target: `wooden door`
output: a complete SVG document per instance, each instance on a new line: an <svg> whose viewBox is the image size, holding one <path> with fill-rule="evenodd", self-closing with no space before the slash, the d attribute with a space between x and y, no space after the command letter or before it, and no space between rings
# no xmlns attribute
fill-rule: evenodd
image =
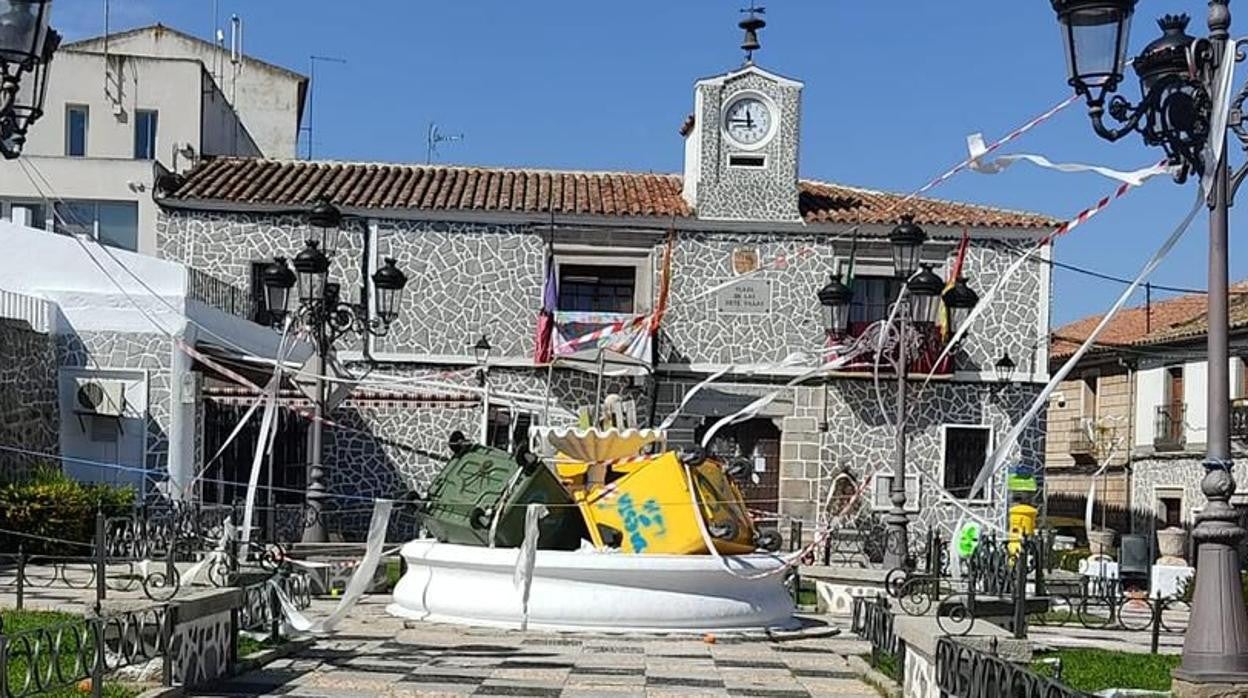
<svg viewBox="0 0 1248 698"><path fill-rule="evenodd" d="M749 509L779 515L779 483L780 431L769 419L759 418L721 429L709 445L710 453L726 462L736 458L744 458L753 466L751 476L737 481ZM717 420L711 417L703 428ZM696 438L702 438L699 432Z"/></svg>

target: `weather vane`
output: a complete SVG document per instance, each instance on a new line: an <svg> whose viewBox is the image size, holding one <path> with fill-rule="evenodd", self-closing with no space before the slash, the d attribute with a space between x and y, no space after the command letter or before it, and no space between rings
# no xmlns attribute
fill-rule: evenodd
<svg viewBox="0 0 1248 698"><path fill-rule="evenodd" d="M739 10L743 13L748 13L747 17L739 22L739 26L745 33L741 47L746 53L746 64L753 63L753 52L761 47L757 32L766 26L766 22L759 15L765 14L765 8L752 3L749 7Z"/></svg>

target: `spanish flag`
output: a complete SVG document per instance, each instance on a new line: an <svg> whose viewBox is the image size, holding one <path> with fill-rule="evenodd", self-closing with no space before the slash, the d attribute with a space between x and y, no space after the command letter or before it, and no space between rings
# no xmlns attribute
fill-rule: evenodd
<svg viewBox="0 0 1248 698"><path fill-rule="evenodd" d="M949 310L943 303L943 297L955 284L961 274L966 254L969 244L969 232L964 228L946 284L942 293L942 303L939 318L942 341L948 341L952 324Z"/></svg>

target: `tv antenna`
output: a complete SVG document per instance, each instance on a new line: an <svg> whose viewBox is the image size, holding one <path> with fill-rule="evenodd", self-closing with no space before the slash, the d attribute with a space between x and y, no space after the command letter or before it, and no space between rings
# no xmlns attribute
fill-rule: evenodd
<svg viewBox="0 0 1248 698"><path fill-rule="evenodd" d="M334 63L343 65L347 64L347 60L337 57L310 55L310 69L308 93L308 114L307 123L303 130L307 132L307 159L311 160L313 156L313 119L315 104L314 100L316 80L316 66L318 62Z"/></svg>
<svg viewBox="0 0 1248 698"><path fill-rule="evenodd" d="M466 137L462 133L456 134L445 134L440 131L436 122L430 122L427 137L427 145L426 164L431 164L434 156L438 154L438 144L445 142L453 142L462 140Z"/></svg>

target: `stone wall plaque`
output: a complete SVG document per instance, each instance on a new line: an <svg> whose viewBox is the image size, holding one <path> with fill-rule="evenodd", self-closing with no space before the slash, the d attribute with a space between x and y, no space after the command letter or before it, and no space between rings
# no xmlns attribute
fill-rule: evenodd
<svg viewBox="0 0 1248 698"><path fill-rule="evenodd" d="M730 315L754 315L765 314L770 311L771 300L770 287L766 280L756 279L744 279L715 293L716 308L719 313Z"/></svg>

